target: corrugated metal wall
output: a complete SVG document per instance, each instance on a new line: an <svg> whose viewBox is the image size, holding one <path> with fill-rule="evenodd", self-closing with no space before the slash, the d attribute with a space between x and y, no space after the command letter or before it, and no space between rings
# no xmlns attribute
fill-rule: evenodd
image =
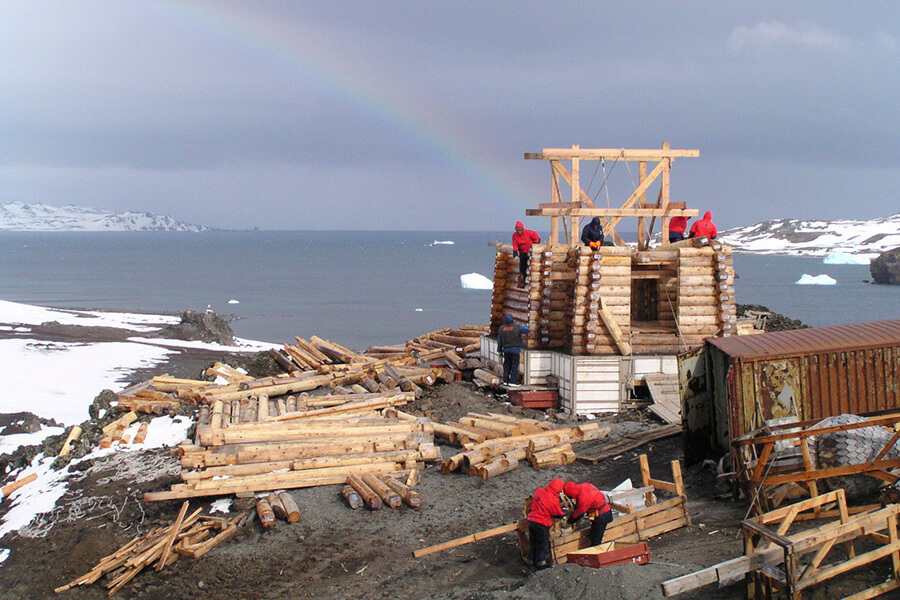
<svg viewBox="0 0 900 600"><path fill-rule="evenodd" d="M766 420L793 415L802 420L819 419L844 413L863 414L900 408L900 347L832 352L821 352L799 357L771 359L761 358L732 360L729 378L733 381L721 382L728 386L732 421L732 438L763 426Z"/></svg>

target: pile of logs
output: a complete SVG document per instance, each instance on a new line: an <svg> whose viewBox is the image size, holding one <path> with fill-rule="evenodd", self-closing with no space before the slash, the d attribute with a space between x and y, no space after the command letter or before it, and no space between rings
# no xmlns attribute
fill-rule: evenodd
<svg viewBox="0 0 900 600"><path fill-rule="evenodd" d="M440 460L440 451L433 445L432 426L427 419L390 417L382 414L413 400L413 393L397 392L360 395L334 395L311 398L273 401L262 395L256 399L221 397L214 401L211 409L201 409L194 443L184 442L177 449L184 470L181 475L183 483L173 485L170 491L147 493L144 497L149 501L342 484L352 475L406 471L416 468L422 462Z"/></svg>
<svg viewBox="0 0 900 600"><path fill-rule="evenodd" d="M257 499L256 511L261 523L264 528L268 528L274 526L276 522L276 518L284 520L290 523L295 523L301 521L301 513L295 501L291 495L284 491L270 493L266 497Z"/></svg>
<svg viewBox="0 0 900 600"><path fill-rule="evenodd" d="M130 411L120 417L102 428L104 436L99 443L100 448L108 448L117 443L124 445L131 443L138 444L143 443L147 435L149 426L148 423L141 423L137 431L134 435L133 440L130 434L126 434L127 429L137 420L137 415L135 411ZM77 437L81 433L80 428L76 427L72 431L66 441L60 453L61 457L68 453L68 450L71 444Z"/></svg>
<svg viewBox="0 0 900 600"><path fill-rule="evenodd" d="M442 474L460 471L485 479L514 470L526 460L536 469L567 465L575 462L576 457L572 447L573 443L600 439L610 433L610 428L594 423L568 428L553 429L549 424L533 420L493 414L483 415L471 413L457 424L434 424L434 432L452 442L460 443L465 451L451 457L442 463L441 470Z"/></svg>
<svg viewBox="0 0 900 600"><path fill-rule="evenodd" d="M396 508L405 503L408 507L417 508L421 506L421 496L411 488L416 482L418 470L413 469L408 477L403 481L395 477L395 473L387 474L366 473L348 476L347 482L342 491L342 495L352 509L358 509L364 505L371 510L377 510L386 505L391 508Z"/></svg>
<svg viewBox="0 0 900 600"><path fill-rule="evenodd" d="M211 516L201 516L201 508L187 516L188 502L184 502L175 521L171 526L158 528L144 535L136 537L112 554L102 559L87 573L56 589L56 594L79 585L91 585L106 575L106 586L109 590L108 595L113 595L146 567L154 565L157 571L173 563L181 556L198 558L234 535L239 527L249 519L249 513L242 513L231 519Z"/></svg>

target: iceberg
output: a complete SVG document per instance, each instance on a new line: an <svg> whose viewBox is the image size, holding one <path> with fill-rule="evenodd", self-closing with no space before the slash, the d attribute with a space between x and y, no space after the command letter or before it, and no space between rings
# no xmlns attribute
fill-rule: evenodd
<svg viewBox="0 0 900 600"><path fill-rule="evenodd" d="M228 301L228 304L240 304L240 301L235 299L232 299Z"/></svg>
<svg viewBox="0 0 900 600"><path fill-rule="evenodd" d="M831 277L825 274L823 274L816 276L812 276L808 274L803 274L799 280L795 282L795 284L804 285L836 285L837 281Z"/></svg>
<svg viewBox="0 0 900 600"><path fill-rule="evenodd" d="M462 288L466 289L493 290L493 282L483 275L476 273L469 273L460 276L461 286Z"/></svg>
<svg viewBox="0 0 900 600"><path fill-rule="evenodd" d="M869 265L871 260L869 255L852 255L839 250L832 250L823 260L823 264L836 265Z"/></svg>

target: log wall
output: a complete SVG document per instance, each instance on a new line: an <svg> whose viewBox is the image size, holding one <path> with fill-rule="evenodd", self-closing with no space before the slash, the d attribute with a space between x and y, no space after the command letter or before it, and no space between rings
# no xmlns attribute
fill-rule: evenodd
<svg viewBox="0 0 900 600"><path fill-rule="evenodd" d="M683 246L639 252L629 247L603 247L596 251L584 246L533 245L529 275L523 287L519 287L518 258L512 256L512 246L501 244L497 248L491 319L491 334L496 335L503 315L510 312L517 323L529 326L531 333L526 342L526 348L567 350L576 355L641 354L674 354L701 345L703 338L736 333L736 319L733 288L734 275L731 249L714 241L710 247ZM652 321L637 321L637 316Z"/></svg>

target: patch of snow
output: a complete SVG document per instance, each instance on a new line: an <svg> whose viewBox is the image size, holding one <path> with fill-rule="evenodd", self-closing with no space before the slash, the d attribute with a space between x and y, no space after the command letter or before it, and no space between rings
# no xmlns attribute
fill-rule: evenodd
<svg viewBox="0 0 900 600"><path fill-rule="evenodd" d="M77 424L88 418L88 406L102 389L119 389L127 380L129 373L135 369L153 367L173 352L155 346L122 342L90 344L54 342L44 342L28 339L0 339L0 362L4 371L3 392L0 396L0 413L11 413L20 411L24 408L42 417L55 419L66 424Z"/></svg>
<svg viewBox="0 0 900 600"><path fill-rule="evenodd" d="M228 302L228 304L240 304L240 301L235 299L230 299Z"/></svg>
<svg viewBox="0 0 900 600"><path fill-rule="evenodd" d="M272 349L280 349L282 345L266 342L235 338L236 346L229 346L216 343L208 343L197 340L192 341L157 338L131 337L127 341L151 345L178 348L191 348L233 353L244 352L257 352Z"/></svg>
<svg viewBox="0 0 900 600"><path fill-rule="evenodd" d="M19 473L17 479L36 473L39 478L9 495L12 505L6 513L0 526L0 537L27 525L40 514L52 511L58 501L67 491L67 478L73 467L85 460L92 460L118 452L138 451L165 446L173 446L185 439L187 431L193 423L192 419L180 416L172 417L165 416L152 419L149 423L146 441L140 444L117 445L113 448L101 449L97 448L82 458L74 460L65 468L56 471L50 468L56 457L45 457L41 454L36 457L30 466ZM133 437L140 423L133 423L126 433Z"/></svg>
<svg viewBox="0 0 900 600"><path fill-rule="evenodd" d="M754 253L825 257L831 253L840 252L846 255L871 258L886 250L900 247L900 213L892 216L863 221L854 220L810 221L779 219L766 221L752 225L720 232L718 239L740 251ZM829 264L858 264L845 262Z"/></svg>
<svg viewBox="0 0 900 600"><path fill-rule="evenodd" d="M10 549L2 548L0 548L0 564L1 564L6 561L10 554Z"/></svg>
<svg viewBox="0 0 900 600"><path fill-rule="evenodd" d="M21 487L10 495L11 506L6 512L0 525L0 538L9 533L27 525L38 515L53 510L57 502L66 492L66 477L68 473L68 468L54 471L51 467L55 457L45 457L41 454L34 459L31 465L20 473L17 479L36 473L38 478L34 481Z"/></svg>
<svg viewBox="0 0 900 600"><path fill-rule="evenodd" d="M808 274L803 274L799 280L795 282L795 284L802 285L836 285L837 281L831 277L825 274L823 274L816 276L812 276Z"/></svg>
<svg viewBox="0 0 900 600"><path fill-rule="evenodd" d="M28 433L4 435L0 435L0 454L8 454L13 452L22 445L39 445L48 437L61 434L66 430L61 427L43 427L38 432Z"/></svg>
<svg viewBox="0 0 900 600"><path fill-rule="evenodd" d="M131 212L115 213L95 208L70 205L58 207L41 204L25 204L21 202L0 203L0 231L188 231L192 232L209 231L208 227L179 222L172 217L145 212Z"/></svg>
<svg viewBox="0 0 900 600"><path fill-rule="evenodd" d="M224 498L216 500L212 503L210 509L210 513L220 512L223 513L229 513L231 509L232 502L232 498Z"/></svg>
<svg viewBox="0 0 900 600"><path fill-rule="evenodd" d="M109 327L144 332L153 331L165 325L179 324L180 317L175 316L95 311L83 311L49 308L0 300L0 323L22 325L39 325L46 322L55 321L63 325L75 325L99 327Z"/></svg>
<svg viewBox="0 0 900 600"><path fill-rule="evenodd" d="M486 277L478 273L469 273L469 274L460 275L461 287L465 289L492 290L493 288L493 282Z"/></svg>
<svg viewBox="0 0 900 600"><path fill-rule="evenodd" d="M836 265L870 265L871 259L877 256L877 254L865 254L851 255L839 250L835 250L828 253L828 254L823 260L823 264Z"/></svg>
<svg viewBox="0 0 900 600"><path fill-rule="evenodd" d="M220 375L217 375L216 379L214 381L215 384L220 385L226 385L230 383L228 380Z"/></svg>

